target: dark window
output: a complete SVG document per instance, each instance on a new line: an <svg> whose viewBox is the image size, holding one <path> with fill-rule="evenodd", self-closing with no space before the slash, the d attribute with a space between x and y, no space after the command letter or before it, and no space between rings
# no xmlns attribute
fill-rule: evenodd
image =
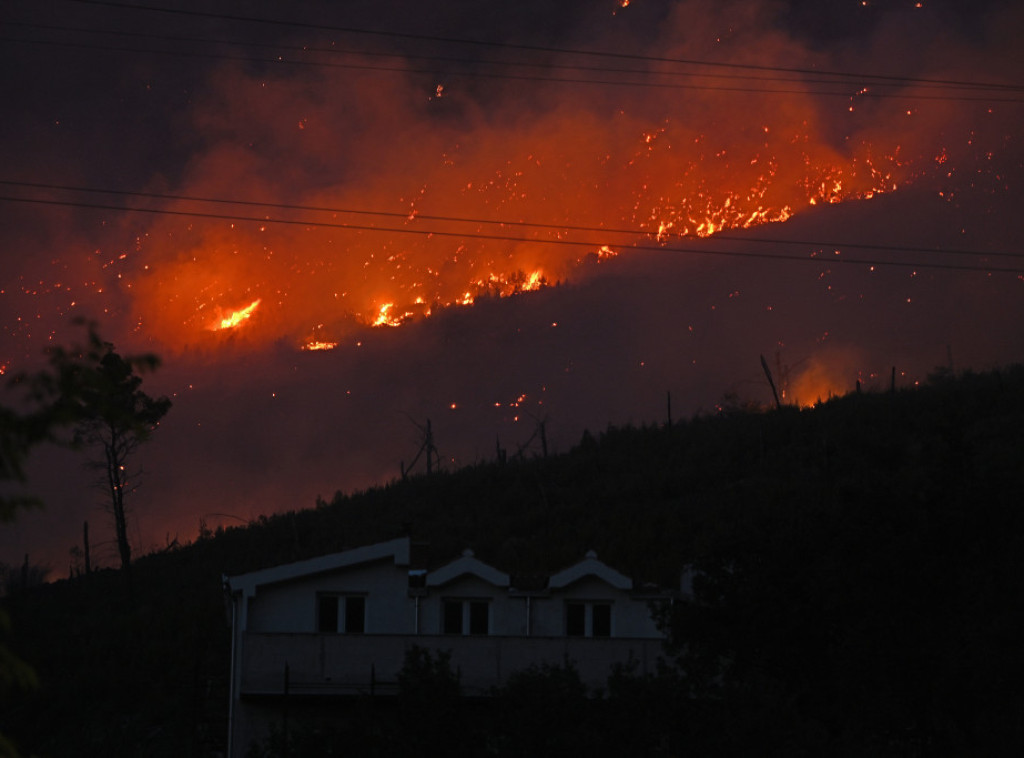
<svg viewBox="0 0 1024 758"><path fill-rule="evenodd" d="M469 604L470 608L469 631L471 635L487 635L489 632L489 612L488 603L484 601L474 601Z"/></svg>
<svg viewBox="0 0 1024 758"><path fill-rule="evenodd" d="M317 628L319 632L338 632L338 596L334 595L322 595L318 597L318 613Z"/></svg>
<svg viewBox="0 0 1024 758"><path fill-rule="evenodd" d="M567 603L566 608L566 634L569 636L584 636L586 631L585 626L586 606L582 603Z"/></svg>
<svg viewBox="0 0 1024 758"><path fill-rule="evenodd" d="M361 596L349 596L345 598L345 633L352 634L362 634L365 630L365 597Z"/></svg>
<svg viewBox="0 0 1024 758"><path fill-rule="evenodd" d="M444 602L443 617L443 632L446 634L462 634L463 609L461 601L448 600Z"/></svg>
<svg viewBox="0 0 1024 758"><path fill-rule="evenodd" d="M611 637L611 605L606 603L596 603L591 606L592 616L592 620L591 633L593 637Z"/></svg>

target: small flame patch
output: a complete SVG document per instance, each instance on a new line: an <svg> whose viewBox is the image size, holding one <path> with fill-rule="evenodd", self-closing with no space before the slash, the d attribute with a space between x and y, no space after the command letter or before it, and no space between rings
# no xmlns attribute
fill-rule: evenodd
<svg viewBox="0 0 1024 758"><path fill-rule="evenodd" d="M231 312L229 315L222 317L209 328L212 330L217 331L236 328L249 319L257 309L261 303L261 299L257 299L244 308Z"/></svg>

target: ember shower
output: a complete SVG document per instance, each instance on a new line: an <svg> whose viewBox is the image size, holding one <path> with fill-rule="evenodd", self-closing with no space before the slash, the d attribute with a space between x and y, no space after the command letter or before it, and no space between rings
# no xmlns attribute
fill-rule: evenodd
<svg viewBox="0 0 1024 758"><path fill-rule="evenodd" d="M192 4L189 15L132 10L125 5L52 0L67 12L59 29L38 3L5 5L6 34L48 40L0 46L7 111L0 124L4 160L0 228L5 258L0 283L0 374L18 372L48 344L70 345L83 336L73 316L96 319L102 334L126 354L153 350L165 363L146 387L174 398L174 409L145 451L147 478L131 528L142 550L194 535L197 523L229 525L391 479L421 445L417 425L430 419L447 466L488 459L497 441L512 452L529 443L541 418L552 450L565 451L589 428L664 419L667 391L675 418L710 410L727 393L768 403L771 395L757 358L764 353L790 403L887 382L896 363L901 386L923 379L939 362L981 368L1021 358L1021 120L1020 3L988 0L968 13L950 0L831 3L634 0L524 0L515 4L397 0L304 1ZM26 552L59 568L93 512L89 474L69 452L49 451L35 461L31 489L47 503L0 536L0 560L20 564ZM253 24L210 15L224 10L310 24ZM340 26L395 31L391 36L342 32ZM838 265L863 253L881 265ZM81 31L95 27L129 34L113 37Z"/></svg>
<svg viewBox="0 0 1024 758"><path fill-rule="evenodd" d="M573 78L576 84L530 77L526 99L522 82L381 71L379 58L343 56L344 68L275 67L255 73L235 66L222 69L194 114L193 126L207 146L192 162L176 194L186 197L160 206L165 212L225 215L223 219L163 217L141 229L137 256L148 267L132 277L137 326L169 349L216 344L225 337L257 344L283 339L308 347L333 347L358 325L395 325L488 295L506 295L571 278L580 263L686 237L783 221L813 204L864 198L896 189L935 156L932 134L910 136L911 126L879 129L919 103L885 87L886 100L870 100L871 86L743 69L684 66L664 61L620 62L563 54L548 56L548 79ZM685 5L662 30L663 42L652 58L680 59L709 54L718 22L693 25L692 5ZM764 67L783 49L790 61L804 54L790 41L757 25L760 15L749 10L733 19L732 36L748 38L737 61ZM595 75L614 84L578 83L583 63L632 72ZM913 122L913 131L928 117L944 128L949 103L928 106ZM524 53L511 49L502 58L521 60Z"/></svg>
<svg viewBox="0 0 1024 758"><path fill-rule="evenodd" d="M69 339L46 310L99 318L117 343L144 341L165 356L196 347L213 356L225 341L255 348L280 341L308 349L343 346L367 326L395 326L488 296L504 296L578 278L591 262L628 254L635 246L677 249L691 238L784 221L816 205L868 198L926 181L951 201L997 171L1013 150L1019 88L1000 83L1012 69L1013 48L988 42L987 49L937 34L932 48L904 51L907 29L933 17L905 8L871 35L811 43L785 19L784 4L681 2L594 5L566 10L551 46L496 43L493 47L429 34L374 34L279 25L270 44L247 48L242 21L227 25L230 47L208 45L184 108L173 112L164 133L180 160L130 171L142 180L111 195L18 190L56 203L101 203L85 223L48 241L57 254L47 272L28 268L18 288L36 314L4 326L20 343L39 332L58 342ZM630 17L654 7L645 24L629 26ZM789 251L807 257L822 252L803 246ZM127 84L151 86L141 73Z"/></svg>

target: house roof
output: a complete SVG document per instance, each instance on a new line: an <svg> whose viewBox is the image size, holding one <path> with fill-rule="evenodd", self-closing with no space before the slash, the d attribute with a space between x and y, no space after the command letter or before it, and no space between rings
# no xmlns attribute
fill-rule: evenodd
<svg viewBox="0 0 1024 758"><path fill-rule="evenodd" d="M516 577L525 581L513 583L509 575L477 559L471 550L465 550L461 557L432 571L417 571L424 574L424 582L427 587L441 587L463 576L474 576L496 587L508 588L517 592L536 592L564 588L587 577L594 577L618 589L628 591L634 589L633 580L599 560L593 550L587 553L585 559L546 578L542 576ZM225 584L232 593L254 596L260 587L284 582L372 562L391 559L397 567L411 568L411 541L407 536L396 539L247 573L224 578Z"/></svg>
<svg viewBox="0 0 1024 758"><path fill-rule="evenodd" d="M632 580L599 560L594 551L588 551L584 560L551 576L549 580L549 588L564 588L588 576L594 576L621 590L631 590L633 586Z"/></svg>
<svg viewBox="0 0 1024 758"><path fill-rule="evenodd" d="M310 559L277 566L231 577L224 576L225 583L233 593L243 593L247 596L254 595L259 587L327 572L347 567L392 558L396 566L408 566L410 562L410 541L407 536L397 539L321 556Z"/></svg>
<svg viewBox="0 0 1024 758"><path fill-rule="evenodd" d="M510 583L509 575L475 558L473 551L466 549L460 558L427 574L427 586L441 586L465 575L474 575L493 585L501 587L508 587Z"/></svg>

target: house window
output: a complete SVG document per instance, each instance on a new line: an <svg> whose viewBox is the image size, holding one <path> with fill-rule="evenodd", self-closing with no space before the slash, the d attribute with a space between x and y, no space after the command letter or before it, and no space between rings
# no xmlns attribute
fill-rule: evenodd
<svg viewBox="0 0 1024 758"><path fill-rule="evenodd" d="M443 601L443 608L442 629L444 634L454 634L485 635L489 634L490 606L489 602L485 600L472 600L448 599Z"/></svg>
<svg viewBox="0 0 1024 758"><path fill-rule="evenodd" d="M487 602L483 601L472 601L468 603L469 607L469 633L472 635L487 635L489 632L489 607Z"/></svg>
<svg viewBox="0 0 1024 758"><path fill-rule="evenodd" d="M604 602L593 602L571 601L566 603L566 635L574 637L611 637L611 604Z"/></svg>
<svg viewBox="0 0 1024 758"><path fill-rule="evenodd" d="M338 628L338 621L339 599L338 595L320 595L318 599L318 631L322 633L333 632L337 632Z"/></svg>
<svg viewBox="0 0 1024 758"><path fill-rule="evenodd" d="M365 632L366 598L362 595L320 594L318 598L317 617L317 630L322 633L332 633L343 632L349 634L361 634Z"/></svg>
<svg viewBox="0 0 1024 758"><path fill-rule="evenodd" d="M361 634L365 632L365 597L352 595L345 598L345 618L344 629L346 634Z"/></svg>
<svg viewBox="0 0 1024 758"><path fill-rule="evenodd" d="M566 605L566 634L569 636L585 636L585 631L586 603L571 602Z"/></svg>
<svg viewBox="0 0 1024 758"><path fill-rule="evenodd" d="M462 630L463 610L461 601L447 600L444 601L443 630L444 634L462 634Z"/></svg>
<svg viewBox="0 0 1024 758"><path fill-rule="evenodd" d="M595 603L590 606L591 614L591 636L596 637L611 637L611 605L607 603Z"/></svg>

